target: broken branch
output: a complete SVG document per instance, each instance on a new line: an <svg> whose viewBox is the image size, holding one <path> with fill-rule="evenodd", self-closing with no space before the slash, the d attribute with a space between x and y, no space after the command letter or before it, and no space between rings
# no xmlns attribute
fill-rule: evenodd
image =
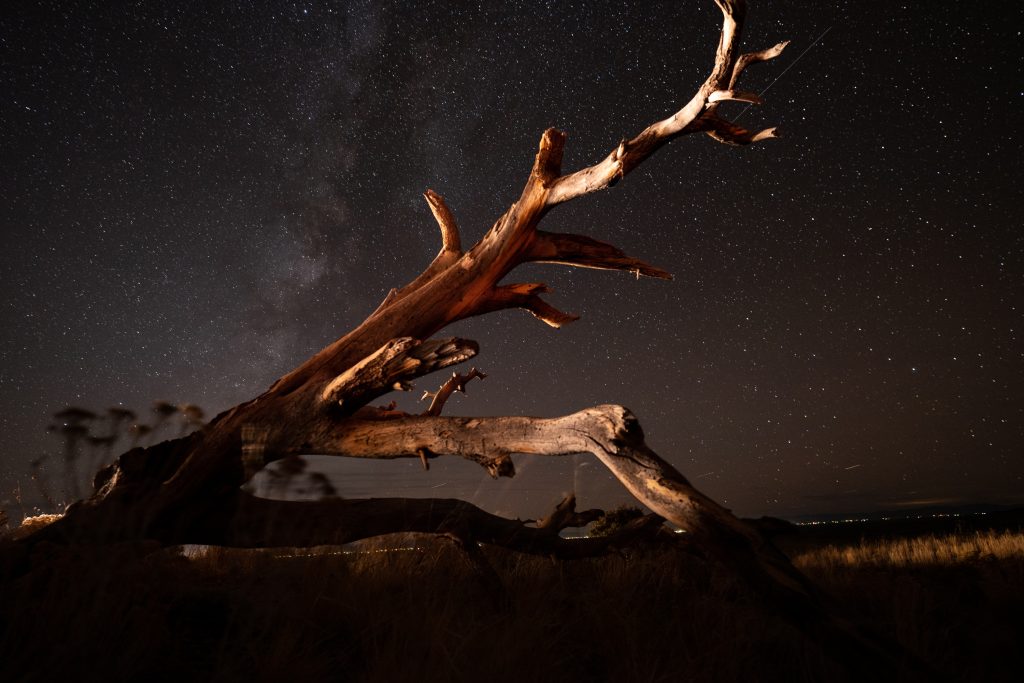
<svg viewBox="0 0 1024 683"><path fill-rule="evenodd" d="M591 509L580 512L576 512L576 495L572 493L563 499L555 508L552 513L536 522L536 527L540 529L549 529L558 532L567 528L581 528L599 519L604 515L604 511L597 509Z"/></svg>
<svg viewBox="0 0 1024 683"><path fill-rule="evenodd" d="M486 512L464 501L451 499L394 499L291 501L261 499L239 492L237 505L222 519L206 526L208 536L196 542L248 548L290 546L337 545L384 534L400 532L416 532L453 535L465 542L490 544L525 553L568 559L600 556L613 548L622 547L654 536L664 521L653 514L633 521L611 536L579 539L565 539L550 530L531 527L517 520L506 519Z"/></svg>
<svg viewBox="0 0 1024 683"><path fill-rule="evenodd" d="M705 110L710 96L716 91L733 89L729 83L734 69L735 51L739 42L746 4L741 0L715 0L723 14L723 23L714 66L710 75L687 104L668 118L650 125L631 140L624 141L603 160L594 165L559 178L553 182L546 198L546 206L551 207L613 185L671 139L694 131L691 126Z"/></svg>
<svg viewBox="0 0 1024 683"><path fill-rule="evenodd" d="M579 316L560 311L543 300L538 294L551 292L547 285L540 283L517 283L492 288L488 294L480 300L473 314L477 315L512 308L521 308L528 311L536 317L552 327L558 328L565 324L578 320Z"/></svg>
<svg viewBox="0 0 1024 683"><path fill-rule="evenodd" d="M579 267L609 270L619 270L660 279L672 279L672 274L629 256L614 246L586 236L538 231L528 257L528 261L562 264Z"/></svg>
<svg viewBox="0 0 1024 683"><path fill-rule="evenodd" d="M465 393L465 385L474 378L485 379L486 375L474 367L466 375L461 375L456 372L439 388L437 392L424 392L421 400L431 397L432 401L424 415L429 416L436 416L440 415L446 402L455 391Z"/></svg>
<svg viewBox="0 0 1024 683"><path fill-rule="evenodd" d="M715 103L723 101L734 101L760 105L763 102L759 95L753 93L728 90L712 92L708 99L708 103Z"/></svg>
<svg viewBox="0 0 1024 683"><path fill-rule="evenodd" d="M451 253L461 255L461 242L454 216L444 201L443 197L429 188L425 191L424 196L441 230L442 238L442 246L441 253Z"/></svg>
<svg viewBox="0 0 1024 683"><path fill-rule="evenodd" d="M475 341L455 338L421 341L408 336L392 340L326 384L320 396L321 401L326 405L340 408L349 414L376 397L394 390L408 390L413 387L408 380L464 361L476 355L479 348Z"/></svg>
<svg viewBox="0 0 1024 683"><path fill-rule="evenodd" d="M716 115L709 114L701 119L701 125L710 137L721 143L733 145L745 145L768 139L781 137L778 127L771 127L755 132L750 131L734 123L721 118Z"/></svg>
<svg viewBox="0 0 1024 683"><path fill-rule="evenodd" d="M733 88L744 70L751 64L772 60L780 55L791 41L786 40L779 43L772 47L759 51L742 54L736 61L729 84L729 89Z"/></svg>

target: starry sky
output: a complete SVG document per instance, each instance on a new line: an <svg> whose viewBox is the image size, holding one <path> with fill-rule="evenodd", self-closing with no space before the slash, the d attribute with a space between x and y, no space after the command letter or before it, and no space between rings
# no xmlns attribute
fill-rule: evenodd
<svg viewBox="0 0 1024 683"><path fill-rule="evenodd" d="M61 407L129 406L146 418L152 401L194 402L212 414L247 399L365 318L389 290L414 278L437 252L440 237L421 193L429 187L445 196L469 245L519 196L542 130L553 125L568 132L565 171L594 163L618 142L682 106L710 71L721 20L712 2L241 2L68 2L11 2L0 16L0 286L0 508L38 505L28 463L43 456L43 477L59 478L62 442L45 430ZM1019 3L837 3L753 2L744 35L746 51L792 40L782 58L747 70L743 89L764 92L764 107L722 109L745 125L780 125L785 138L746 148L725 147L699 135L674 141L612 190L562 206L543 221L545 230L589 234L675 273L672 283L549 265L520 268L514 279L550 283L553 305L584 317L556 331L520 311L504 311L448 328L482 343L475 364L489 375L449 404L448 413L558 415L599 403L625 404L640 417L650 445L708 493L740 514L788 516L978 502L1024 503L1024 250L1021 184L1021 13ZM572 489L586 508L630 501L616 481L584 455L558 459L518 459L519 477L494 483L471 463L441 461L425 474L416 462L321 462L343 495L458 496L505 515L537 516ZM417 396L401 397L400 407L418 411ZM418 386L433 389L444 377L429 377Z"/></svg>

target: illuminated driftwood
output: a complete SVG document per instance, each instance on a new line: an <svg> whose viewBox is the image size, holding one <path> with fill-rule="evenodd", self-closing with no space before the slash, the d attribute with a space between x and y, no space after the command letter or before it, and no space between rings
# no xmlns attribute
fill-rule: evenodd
<svg viewBox="0 0 1024 683"><path fill-rule="evenodd" d="M432 398L430 405L424 415L431 416L439 416L452 393L459 392L465 393L466 384L473 379L485 379L486 375L473 367L468 374L463 375L455 373L435 392L424 392L421 400Z"/></svg>

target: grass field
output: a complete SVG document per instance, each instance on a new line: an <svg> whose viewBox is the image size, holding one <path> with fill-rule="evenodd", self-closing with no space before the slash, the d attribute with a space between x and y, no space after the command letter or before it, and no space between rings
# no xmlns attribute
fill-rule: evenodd
<svg viewBox="0 0 1024 683"><path fill-rule="evenodd" d="M385 681L848 681L821 653L816 645L769 612L722 571L683 545L651 547L596 559L565 562L486 549L483 562L445 541L421 539L416 550L395 550L407 542L364 543L355 554L329 548L300 553L207 549L147 552L137 546L101 550L40 548L31 574L0 586L0 681L110 680ZM957 681L1017 681L1021 670L1019 646L1024 640L1024 534L1017 530L986 530L859 540L800 535L779 540L797 564L854 617L891 636Z"/></svg>

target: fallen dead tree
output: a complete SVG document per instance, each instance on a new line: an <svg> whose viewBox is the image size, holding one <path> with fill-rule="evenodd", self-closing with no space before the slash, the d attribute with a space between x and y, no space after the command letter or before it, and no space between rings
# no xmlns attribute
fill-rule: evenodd
<svg viewBox="0 0 1024 683"><path fill-rule="evenodd" d="M97 477L95 494L71 506L60 520L22 540L9 554L12 564L30 564L30 548L37 543L116 543L146 539L167 545L193 543L241 547L306 546L341 543L388 533L425 532L448 534L468 544L494 544L524 552L570 558L605 552L609 547L648 534L665 519L679 527L710 556L742 577L768 604L817 637L833 655L853 667L901 666L910 660L885 641L866 634L827 610L809 583L770 542L692 486L687 479L646 445L637 417L619 405L596 406L558 418L509 417L463 418L441 415L447 396L481 374L456 375L441 387L424 416L369 405L391 391L411 389L415 379L473 358L479 347L469 339L431 337L454 321L511 308L521 308L556 328L577 319L545 302L546 285L538 282L501 283L518 265L537 262L610 270L667 280L670 274L591 237L540 231L541 219L558 206L612 186L672 139L701 132L725 144L743 145L777 137L774 127L751 132L725 119L718 109L725 100L760 104L760 98L737 87L746 67L780 56L787 43L744 55L737 52L746 9L743 0L716 0L724 20L711 74L681 109L617 144L599 163L563 174L564 132L545 130L521 194L478 243L464 250L455 218L440 195L428 189L425 198L441 230L441 249L425 271L404 287L393 290L362 324L301 364L256 398L224 412L195 434L144 449L132 449ZM634 521L609 538L569 542L557 534L563 527L590 522L592 516L563 506L536 526L491 515L463 501L399 499L284 501L257 498L241 489L250 477L271 461L308 454L371 458L418 458L427 466L432 458L455 455L478 463L494 477L514 475L513 453L549 457L588 452L607 467L653 515Z"/></svg>

